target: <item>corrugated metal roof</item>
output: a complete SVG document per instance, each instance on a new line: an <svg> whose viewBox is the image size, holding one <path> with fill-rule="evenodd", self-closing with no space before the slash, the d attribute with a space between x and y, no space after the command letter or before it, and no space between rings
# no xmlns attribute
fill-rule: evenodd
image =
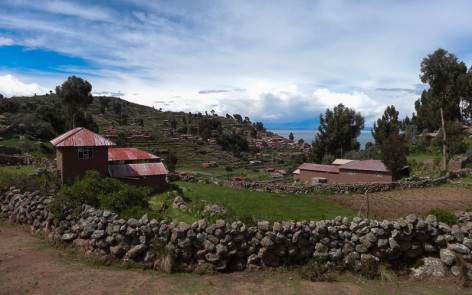
<svg viewBox="0 0 472 295"><path fill-rule="evenodd" d="M309 163L304 163L298 168L301 170L317 171L322 172L335 173L339 173L339 167L337 166L329 165L325 165Z"/></svg>
<svg viewBox="0 0 472 295"><path fill-rule="evenodd" d="M55 147L67 147L90 146L110 146L115 145L113 142L85 128L81 127L76 128L71 130L57 137L50 141Z"/></svg>
<svg viewBox="0 0 472 295"><path fill-rule="evenodd" d="M168 173L163 163L159 162L160 163L147 163L131 164L113 165L109 165L110 176L118 178L124 178L144 176L159 175L165 175Z"/></svg>
<svg viewBox="0 0 472 295"><path fill-rule="evenodd" d="M331 164L334 165L343 165L351 162L354 160L344 159L335 159L335 161Z"/></svg>
<svg viewBox="0 0 472 295"><path fill-rule="evenodd" d="M388 168L384 165L382 161L378 160L357 160L346 164L339 166L339 170L340 169L358 170L369 171L388 172Z"/></svg>
<svg viewBox="0 0 472 295"><path fill-rule="evenodd" d="M146 160L159 159L161 158L157 156L142 150L135 148L109 148L108 151L108 161L131 160Z"/></svg>

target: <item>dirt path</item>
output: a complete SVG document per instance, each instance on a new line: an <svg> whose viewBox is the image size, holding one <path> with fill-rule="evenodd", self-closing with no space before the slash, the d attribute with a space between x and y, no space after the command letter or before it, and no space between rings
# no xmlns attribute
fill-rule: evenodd
<svg viewBox="0 0 472 295"><path fill-rule="evenodd" d="M316 283L299 279L298 272L278 271L242 272L238 273L209 275L183 274L164 275L152 271L128 270L113 267L95 266L83 259L78 259L72 251L65 249L59 249L52 246L46 241L29 233L22 227L8 225L0 223L0 294L468 294L465 290L440 281L423 282L407 281L396 284L387 284L379 282L363 281L353 277L340 277L339 282L331 283Z"/></svg>

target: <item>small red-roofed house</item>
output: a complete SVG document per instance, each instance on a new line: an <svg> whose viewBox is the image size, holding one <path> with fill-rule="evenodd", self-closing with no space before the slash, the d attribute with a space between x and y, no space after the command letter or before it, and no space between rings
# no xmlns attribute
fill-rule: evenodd
<svg viewBox="0 0 472 295"><path fill-rule="evenodd" d="M82 127L78 127L59 136L51 141L56 149L57 168L60 172L63 183L71 183L75 180L84 176L87 170L96 170L103 176L109 176L117 178L126 183L138 186L147 186L157 190L163 190L167 187L167 182L166 178L168 173L160 157L139 149L133 148L119 148L113 147L115 144L109 140Z"/></svg>
<svg viewBox="0 0 472 295"><path fill-rule="evenodd" d="M317 179L324 178L329 183L373 183L392 182L395 180L391 173L383 163L381 160L343 160L344 164L334 165L325 165L309 163L303 163L297 170L293 172L293 175L296 180L306 181L308 182Z"/></svg>
<svg viewBox="0 0 472 295"><path fill-rule="evenodd" d="M60 172L62 183L71 183L78 178L82 178L88 170L96 170L103 176L108 176L108 147L115 145L113 142L83 127L77 127L57 137L50 141L56 149L57 170L61 171Z"/></svg>
<svg viewBox="0 0 472 295"><path fill-rule="evenodd" d="M298 179L302 181L310 181L314 178L326 178L329 183L334 182L334 183L339 182L339 167L331 165L326 165L307 163L303 163L298 169Z"/></svg>
<svg viewBox="0 0 472 295"><path fill-rule="evenodd" d="M363 183L386 182L391 182L395 180L392 174L383 163L382 161L378 160L356 160L339 166L339 183Z"/></svg>
<svg viewBox="0 0 472 295"><path fill-rule="evenodd" d="M1 114L0 115L0 124L7 124L8 122L8 120L6 116Z"/></svg>

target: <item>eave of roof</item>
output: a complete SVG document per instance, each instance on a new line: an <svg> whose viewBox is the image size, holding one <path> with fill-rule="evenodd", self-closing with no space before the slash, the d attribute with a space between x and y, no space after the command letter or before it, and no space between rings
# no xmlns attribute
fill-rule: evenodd
<svg viewBox="0 0 472 295"><path fill-rule="evenodd" d="M108 161L134 160L150 160L159 159L161 158L157 156L142 150L135 148L109 148L108 151Z"/></svg>
<svg viewBox="0 0 472 295"><path fill-rule="evenodd" d="M109 165L110 176L118 178L125 178L145 176L160 175L167 175L168 172L163 163L159 162L157 163L145 163L131 164L113 165Z"/></svg>
<svg viewBox="0 0 472 295"><path fill-rule="evenodd" d="M389 172L387 168L383 163L382 161L378 160L358 160L339 166L339 169L346 170L355 170L368 171L385 172Z"/></svg>
<svg viewBox="0 0 472 295"><path fill-rule="evenodd" d="M303 163L299 168L299 170L304 170L322 172L335 173L339 173L339 168L338 166L328 165L317 164L309 163Z"/></svg>
<svg viewBox="0 0 472 295"><path fill-rule="evenodd" d="M85 128L81 127L76 128L71 130L51 140L50 143L57 147L68 147L91 146L111 146L115 145L113 142Z"/></svg>

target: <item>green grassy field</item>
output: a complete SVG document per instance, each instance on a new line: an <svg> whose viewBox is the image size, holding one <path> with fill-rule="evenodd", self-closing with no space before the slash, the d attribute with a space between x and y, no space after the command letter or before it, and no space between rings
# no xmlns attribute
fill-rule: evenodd
<svg viewBox="0 0 472 295"><path fill-rule="evenodd" d="M278 221L295 220L293 221L331 219L337 216L345 216L350 218L355 216L354 212L338 205L324 201L322 195L273 194L273 193L250 191L219 186L211 184L207 184L175 182L182 190L184 195L193 211L190 213L185 213L180 210L171 209L172 198L168 198L166 193L155 196L150 200L156 210L160 205L161 201L165 200L170 207L167 212L168 216L177 222L182 221L190 223L201 218L201 214L197 213L203 207L205 203L214 203L222 205L229 210L229 220L234 219L239 219L246 222L253 222L261 220Z"/></svg>
<svg viewBox="0 0 472 295"><path fill-rule="evenodd" d="M4 174L24 175L29 175L35 172L38 168L32 165L26 165L22 166L4 166L0 167L0 174L6 175Z"/></svg>

